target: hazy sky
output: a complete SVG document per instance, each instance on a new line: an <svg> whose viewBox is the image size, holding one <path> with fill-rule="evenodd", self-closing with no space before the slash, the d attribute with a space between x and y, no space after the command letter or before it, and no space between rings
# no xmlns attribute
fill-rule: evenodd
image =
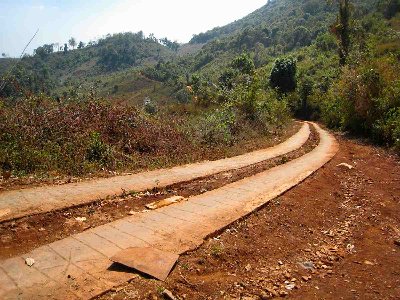
<svg viewBox="0 0 400 300"><path fill-rule="evenodd" d="M72 36L85 42L101 37L106 34L131 31L136 32L142 30L146 35L153 33L159 38L164 37L181 42L188 42L193 34L203 32L216 26L224 25L242 17L266 4L268 0L125 0L5 0L0 0L0 53L4 52L12 56L18 56L26 44L39 27L39 33L28 49L29 54L38 46L47 43L64 43Z"/></svg>

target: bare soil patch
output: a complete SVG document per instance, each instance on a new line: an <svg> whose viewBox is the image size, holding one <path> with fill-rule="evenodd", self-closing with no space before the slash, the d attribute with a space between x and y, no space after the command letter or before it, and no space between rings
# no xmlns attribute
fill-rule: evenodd
<svg viewBox="0 0 400 300"><path fill-rule="evenodd" d="M178 299L266 299L284 297L290 299L400 299L400 160L386 151L343 136L337 136L341 146L338 154L333 160L301 184L245 219L235 223L222 233L209 239L197 250L181 256L177 265L165 283L137 275L134 280L97 299L165 299L161 292L166 288ZM347 163L355 168L338 167L339 163Z"/></svg>

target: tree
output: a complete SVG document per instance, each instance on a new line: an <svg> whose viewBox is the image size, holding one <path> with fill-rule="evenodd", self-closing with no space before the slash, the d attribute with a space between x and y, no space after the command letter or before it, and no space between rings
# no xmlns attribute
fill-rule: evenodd
<svg viewBox="0 0 400 300"><path fill-rule="evenodd" d="M77 48L80 49L84 48L85 46L85 44L81 41L80 41Z"/></svg>
<svg viewBox="0 0 400 300"><path fill-rule="evenodd" d="M54 45L52 44L46 44L34 50L35 55L37 55L41 57L41 58L45 58L48 55L54 52Z"/></svg>
<svg viewBox="0 0 400 300"><path fill-rule="evenodd" d="M304 4L304 8L303 9L305 13L309 13L310 15L314 15L318 13L321 9L322 3L321 5L321 1L317 0L310 0Z"/></svg>
<svg viewBox="0 0 400 300"><path fill-rule="evenodd" d="M75 49L76 43L76 42L75 38L71 37L68 42L69 45L74 49Z"/></svg>
<svg viewBox="0 0 400 300"><path fill-rule="evenodd" d="M153 33L150 33L148 39L153 42L158 42L158 40Z"/></svg>
<svg viewBox="0 0 400 300"><path fill-rule="evenodd" d="M255 66L253 61L247 53L244 53L234 59L232 63L232 67L238 70L243 74L246 74L251 75L253 72L254 74Z"/></svg>
<svg viewBox="0 0 400 300"><path fill-rule="evenodd" d="M2 57L5 58L7 57L7 54L6 53L2 53Z"/></svg>
<svg viewBox="0 0 400 300"><path fill-rule="evenodd" d="M293 48L298 46L303 47L301 46L306 46L310 45L311 41L311 34L309 30L305 27L303 26L300 26L296 27L293 33Z"/></svg>
<svg viewBox="0 0 400 300"><path fill-rule="evenodd" d="M193 74L191 80L191 84L193 92L196 94L200 91L201 86L202 82L201 77L197 74Z"/></svg>
<svg viewBox="0 0 400 300"><path fill-rule="evenodd" d="M223 89L231 90L234 86L234 80L237 74L234 69L228 68L222 73L218 80L219 82L220 87Z"/></svg>
<svg viewBox="0 0 400 300"><path fill-rule="evenodd" d="M270 83L272 87L277 89L281 93L286 93L294 91L296 88L296 79L297 65L296 61L292 58L280 58L276 60L270 76Z"/></svg>
<svg viewBox="0 0 400 300"><path fill-rule="evenodd" d="M63 52L66 53L68 52L68 45L65 43L64 45Z"/></svg>
<svg viewBox="0 0 400 300"><path fill-rule="evenodd" d="M337 44L334 36L328 33L320 33L315 40L315 42L314 42L319 51L323 51L326 52L331 51L337 48Z"/></svg>
<svg viewBox="0 0 400 300"><path fill-rule="evenodd" d="M169 40L169 39L165 37L165 38L159 40L160 43L170 49L176 52L179 48L180 44L176 41L173 42Z"/></svg>
<svg viewBox="0 0 400 300"><path fill-rule="evenodd" d="M263 66L267 63L268 59L268 55L266 49L263 44L258 42L257 44L256 42L255 48L254 61L255 67L259 68L259 67Z"/></svg>
<svg viewBox="0 0 400 300"><path fill-rule="evenodd" d="M308 99L311 94L312 96L314 85L313 81L309 78L303 78L303 79L300 83L299 93L301 101L301 113L303 117L303 118L307 119L309 117L308 114Z"/></svg>
<svg viewBox="0 0 400 300"><path fill-rule="evenodd" d="M380 11L384 13L385 18L390 19L396 15L400 10L400 0L380 0L378 3L378 7Z"/></svg>
<svg viewBox="0 0 400 300"><path fill-rule="evenodd" d="M175 52L177 52L180 46L180 44L176 41L175 41L170 45L170 49L174 51Z"/></svg>
<svg viewBox="0 0 400 300"><path fill-rule="evenodd" d="M345 65L348 57L350 46L350 20L351 16L350 9L350 0L337 0L339 3L339 13L337 19L335 23L331 28L331 30L338 40L340 65Z"/></svg>

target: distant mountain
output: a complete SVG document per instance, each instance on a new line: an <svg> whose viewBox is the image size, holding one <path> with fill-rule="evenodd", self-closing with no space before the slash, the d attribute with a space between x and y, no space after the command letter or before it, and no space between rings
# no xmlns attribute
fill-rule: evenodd
<svg viewBox="0 0 400 300"><path fill-rule="evenodd" d="M331 19L336 10L335 6L328 3L328 1L320 0L270 0L264 6L241 19L221 27L217 27L204 33L194 35L189 44L201 43L202 44L234 34L247 28L256 27L267 27L276 31L283 31L288 27L304 26L310 28L323 24L323 27L326 27L327 17ZM357 0L352 1L357 8L355 14L364 13L372 8L372 4L376 4L376 0Z"/></svg>
<svg viewBox="0 0 400 300"><path fill-rule="evenodd" d="M270 0L266 5L241 19L222 27L218 27L203 33L194 36L190 42L193 46L199 44L204 45L191 59L191 72L199 72L210 75L217 75L222 66L227 65L233 57L243 52L249 52L255 61L257 67L264 65L272 59L299 48L311 45L318 37L328 33L337 16L338 8L333 0L331 4L327 1L317 0ZM354 16L364 15L376 9L377 0L351 0Z"/></svg>
<svg viewBox="0 0 400 300"><path fill-rule="evenodd" d="M77 49L62 45L44 45L36 49L33 56L27 55L20 60L15 67L15 63L16 59L0 59L0 75L8 70L13 60L14 64L14 74L18 82L18 86L30 90L34 92L52 90L57 87L65 85L71 85L86 78L134 67L140 67L149 64L155 63L161 60L167 60L172 57L177 56L176 52L179 45L166 39L160 41L152 36L146 38L141 31L137 33L123 33L110 35L86 46L80 42Z"/></svg>
<svg viewBox="0 0 400 300"><path fill-rule="evenodd" d="M36 55L26 60L34 62L39 58L48 65L50 69L64 73L67 71L69 75L80 75L83 73L94 74L115 71L131 67L139 66L149 62L154 62L163 59L167 59L175 55L174 51L159 43L157 39L144 37L142 32L137 33L122 33L108 36L82 49L78 49L53 53L49 55L36 52Z"/></svg>

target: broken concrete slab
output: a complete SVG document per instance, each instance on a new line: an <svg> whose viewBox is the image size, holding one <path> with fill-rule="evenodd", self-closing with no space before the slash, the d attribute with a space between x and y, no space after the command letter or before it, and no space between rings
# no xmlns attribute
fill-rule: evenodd
<svg viewBox="0 0 400 300"><path fill-rule="evenodd" d="M337 165L338 168L342 168L346 169L351 170L354 168L352 165L345 163L341 163Z"/></svg>
<svg viewBox="0 0 400 300"><path fill-rule="evenodd" d="M148 204L145 206L147 209L154 210L163 207L167 206L187 200L183 197L179 196L175 196L173 197L172 197L155 202Z"/></svg>
<svg viewBox="0 0 400 300"><path fill-rule="evenodd" d="M35 261L33 258L26 258L25 261L26 265L28 265L30 267L34 265Z"/></svg>
<svg viewBox="0 0 400 300"><path fill-rule="evenodd" d="M132 247L119 252L111 258L111 261L118 263L146 274L151 276L162 281L166 279L174 266L179 257L179 255L149 247Z"/></svg>
<svg viewBox="0 0 400 300"><path fill-rule="evenodd" d="M162 293L165 298L169 300L178 300L172 293L172 292L167 289L164 289L164 291Z"/></svg>

